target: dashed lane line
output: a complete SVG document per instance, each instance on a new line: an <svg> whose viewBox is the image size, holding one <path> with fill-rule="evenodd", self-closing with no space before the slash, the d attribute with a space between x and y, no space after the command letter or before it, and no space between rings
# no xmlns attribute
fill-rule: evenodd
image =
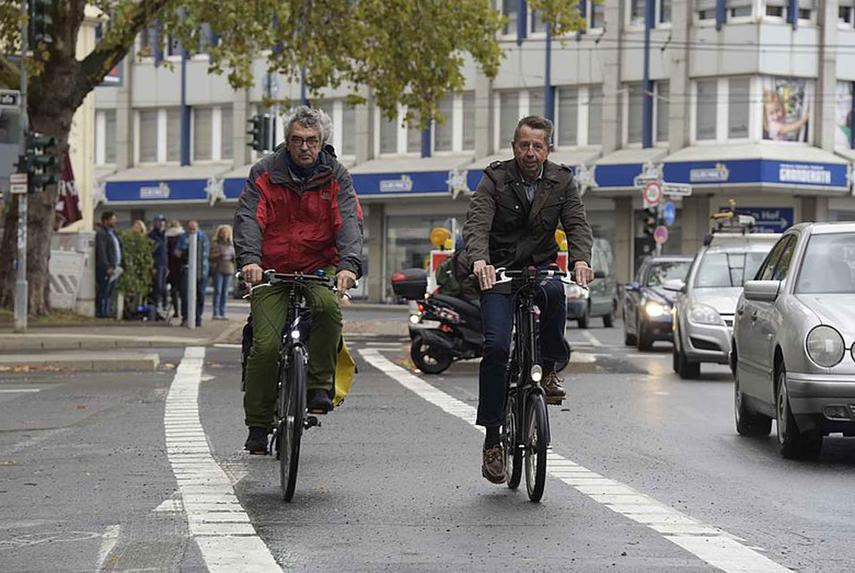
<svg viewBox="0 0 855 573"><path fill-rule="evenodd" d="M593 347L599 347L603 346L602 342L597 339L592 333L587 330L582 330L581 332L584 338L585 338L590 342Z"/></svg>
<svg viewBox="0 0 855 573"><path fill-rule="evenodd" d="M205 347L188 347L177 369L166 400L164 423L168 458L177 481L183 509L187 518L189 530L200 550L210 572L260 571L279 571L280 568L267 547L258 535L235 495L233 487L226 474L213 458L199 417L198 398Z"/></svg>
<svg viewBox="0 0 855 573"><path fill-rule="evenodd" d="M729 573L777 573L790 571L745 544L738 538L717 527L702 522L678 511L626 485L598 474L554 452L549 452L547 460L547 468L550 475L617 513L655 531L668 540L713 566ZM475 408L443 392L385 358L378 349L361 349L360 353L367 362L420 397L482 431L481 426L475 426L476 412Z"/></svg>

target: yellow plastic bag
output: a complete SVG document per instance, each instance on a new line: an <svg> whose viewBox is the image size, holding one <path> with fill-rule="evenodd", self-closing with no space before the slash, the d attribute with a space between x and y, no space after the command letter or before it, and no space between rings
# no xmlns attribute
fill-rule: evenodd
<svg viewBox="0 0 855 573"><path fill-rule="evenodd" d="M343 336L339 342L338 354L334 378L335 394L333 401L334 406L337 407L342 403L349 392L354 378L357 372L356 364L348 350Z"/></svg>

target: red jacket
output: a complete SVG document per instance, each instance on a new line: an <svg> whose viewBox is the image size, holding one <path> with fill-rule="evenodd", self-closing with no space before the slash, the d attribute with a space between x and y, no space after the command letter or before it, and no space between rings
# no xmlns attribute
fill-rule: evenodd
<svg viewBox="0 0 855 573"><path fill-rule="evenodd" d="M345 269L354 272L359 277L362 273L362 212L349 173L327 150L321 152L316 173L306 180L298 179L288 167L284 155L288 151L283 147L279 151L264 158L253 166L238 203L234 226L234 241L239 268L252 263L281 272L313 272L323 267L334 266L337 271Z"/></svg>

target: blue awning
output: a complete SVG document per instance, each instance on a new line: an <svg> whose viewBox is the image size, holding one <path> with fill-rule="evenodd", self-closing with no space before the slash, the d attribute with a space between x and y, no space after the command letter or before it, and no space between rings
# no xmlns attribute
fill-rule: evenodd
<svg viewBox="0 0 855 573"><path fill-rule="evenodd" d="M109 175L103 179L106 202L110 204L128 204L197 203L212 202L222 196L222 175L231 166L224 164L198 164L184 167L176 166L162 166L136 167Z"/></svg>
<svg viewBox="0 0 855 573"><path fill-rule="evenodd" d="M666 183L688 184L695 188L707 189L749 187L770 190L788 190L797 189L804 192L846 192L850 189L849 172L849 162L844 158L816 147L792 144L768 143L755 143L738 145L697 146L685 148L664 159L663 178Z"/></svg>
<svg viewBox="0 0 855 573"><path fill-rule="evenodd" d="M350 171L357 194L360 198L373 199L377 198L430 197L450 196L455 186L459 187L466 173L461 169L472 160L470 156L454 155L442 155L426 158L378 158L355 166Z"/></svg>
<svg viewBox="0 0 855 573"><path fill-rule="evenodd" d="M575 148L559 148L550 153L548 157L550 162L566 165L576 170L579 165L591 165L600 155L600 149L596 147L577 147ZM465 166L468 190L474 192L483 174L485 168L495 161L503 161L513 158L513 151L509 148L506 152L485 157Z"/></svg>
<svg viewBox="0 0 855 573"><path fill-rule="evenodd" d="M594 178L597 184L592 190L596 192L620 190L635 190L635 178L642 174L648 164L655 164L663 159L667 154L667 149L658 147L650 148L629 148L616 151L596 161L594 165Z"/></svg>

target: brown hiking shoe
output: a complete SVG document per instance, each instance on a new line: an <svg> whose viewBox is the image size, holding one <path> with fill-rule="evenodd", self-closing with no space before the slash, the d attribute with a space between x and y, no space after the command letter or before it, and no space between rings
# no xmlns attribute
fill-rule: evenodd
<svg viewBox="0 0 855 573"><path fill-rule="evenodd" d="M560 405L566 396L565 390L562 385L563 380L554 372L550 372L544 379L542 385L544 389L546 397L547 404Z"/></svg>
<svg viewBox="0 0 855 573"><path fill-rule="evenodd" d="M500 484L505 482L505 468L502 445L497 445L483 450L482 475L489 481L495 484Z"/></svg>

